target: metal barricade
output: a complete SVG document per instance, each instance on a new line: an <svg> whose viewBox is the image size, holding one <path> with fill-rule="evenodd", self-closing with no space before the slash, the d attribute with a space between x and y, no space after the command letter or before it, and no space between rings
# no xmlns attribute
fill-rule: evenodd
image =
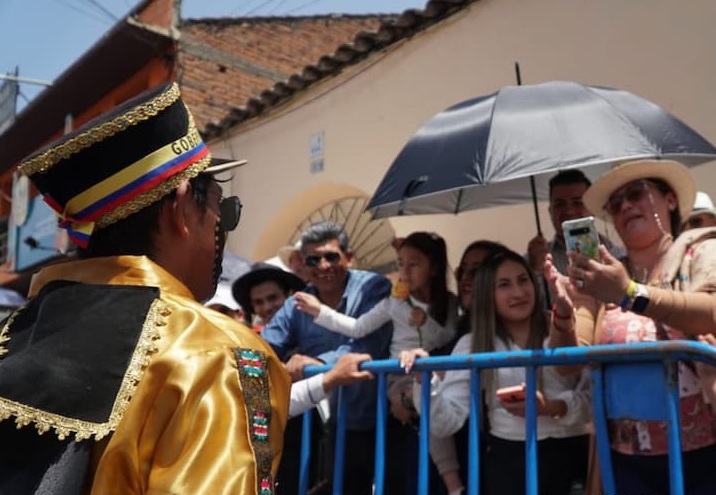
<svg viewBox="0 0 716 495"><path fill-rule="evenodd" d="M592 383L593 418L604 493L614 495L615 491L607 426L607 419L623 418L666 421L668 430L670 495L683 495L679 410L678 361L696 361L716 366L716 348L695 341L673 341L526 351L499 352L424 358L416 361L413 372L422 373L420 431L418 465L418 495L428 495L430 375L433 371L455 369L472 369L468 443L468 461L470 466L480 466L479 452L481 411L479 398L480 384L479 370L506 367L524 367L526 371L526 434L525 439L526 495L538 495L537 425L536 405L537 369L542 366L589 365ZM374 495L384 495L387 400L377 400ZM339 392L336 425L336 440L332 495L341 495L345 453L345 404ZM365 362L360 368L376 374L378 382L377 397L386 398L386 374L403 372L396 359ZM311 413L305 413L304 418L300 481L297 494L306 495L308 491L308 470L310 450ZM468 470L467 495L478 495L480 471L476 468ZM328 370L328 366L312 366L305 369L306 376ZM637 383L638 389L631 387L628 383Z"/></svg>

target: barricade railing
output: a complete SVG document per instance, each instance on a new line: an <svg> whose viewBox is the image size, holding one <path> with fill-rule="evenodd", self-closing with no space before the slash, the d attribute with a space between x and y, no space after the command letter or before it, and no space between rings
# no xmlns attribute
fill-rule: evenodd
<svg viewBox="0 0 716 495"><path fill-rule="evenodd" d="M678 361L700 362L716 366L716 348L698 342L682 340L524 351L498 352L424 358L416 360L412 373L422 373L420 432L418 462L418 495L428 495L430 375L434 370L471 369L468 444L467 495L479 495L480 460L479 455L481 410L480 405L480 370L507 367L524 367L526 372L525 495L538 495L537 465L537 368L544 366L589 365L592 385L593 418L604 493L610 495L615 493L609 441L606 425L607 419L624 418L667 421L671 495L683 495L679 409ZM396 359L364 362L360 368L376 374L377 392L374 495L384 495L386 424L388 416L386 378L388 374L403 372ZM332 495L341 495L345 456L345 405L339 388L336 416L336 437ZM310 411L304 414L299 488L298 495L307 495L309 479L311 416ZM305 376L327 371L330 366L310 366L305 369ZM636 383L641 393L635 393L629 382Z"/></svg>

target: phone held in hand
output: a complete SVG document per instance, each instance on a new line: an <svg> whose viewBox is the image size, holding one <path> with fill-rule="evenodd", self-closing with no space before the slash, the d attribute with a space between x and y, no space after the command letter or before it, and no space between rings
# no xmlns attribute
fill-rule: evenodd
<svg viewBox="0 0 716 495"><path fill-rule="evenodd" d="M526 387L524 383L522 385L500 388L496 392L497 397L504 402L513 403L525 401L526 393Z"/></svg>
<svg viewBox="0 0 716 495"><path fill-rule="evenodd" d="M593 215L572 220L567 220L562 223L563 232L566 246L568 252L576 252L584 254L586 256L599 261L599 254L598 247L600 242Z"/></svg>

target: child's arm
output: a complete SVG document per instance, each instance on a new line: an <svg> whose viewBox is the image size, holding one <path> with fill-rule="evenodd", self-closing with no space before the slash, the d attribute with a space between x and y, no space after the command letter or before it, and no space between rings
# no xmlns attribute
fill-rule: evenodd
<svg viewBox="0 0 716 495"><path fill-rule="evenodd" d="M447 489L448 493L460 492L465 487L459 475L459 465L453 436L439 437L431 434L430 439L429 449L431 457Z"/></svg>
<svg viewBox="0 0 716 495"><path fill-rule="evenodd" d="M355 318L342 314L323 304L313 295L303 292L299 292L294 295L297 309L312 315L316 324L320 325L330 330L352 338L361 338L377 330L391 319L389 312L390 298L383 299L370 310L359 317Z"/></svg>

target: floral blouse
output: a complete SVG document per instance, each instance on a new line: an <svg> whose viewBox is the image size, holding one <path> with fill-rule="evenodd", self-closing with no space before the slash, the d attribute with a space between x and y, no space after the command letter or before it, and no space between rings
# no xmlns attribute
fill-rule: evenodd
<svg viewBox="0 0 716 495"><path fill-rule="evenodd" d="M709 404L705 402L698 376L693 366L679 362L680 409L681 419L682 451L688 451L704 447L716 443L716 432L714 428L714 415ZM664 325L659 329L652 319L629 312L623 312L617 305L611 305L605 310L599 344L616 344L665 340L684 339L684 333ZM624 454L660 455L668 453L666 422L659 421L615 420L610 422L610 433L612 448Z"/></svg>

